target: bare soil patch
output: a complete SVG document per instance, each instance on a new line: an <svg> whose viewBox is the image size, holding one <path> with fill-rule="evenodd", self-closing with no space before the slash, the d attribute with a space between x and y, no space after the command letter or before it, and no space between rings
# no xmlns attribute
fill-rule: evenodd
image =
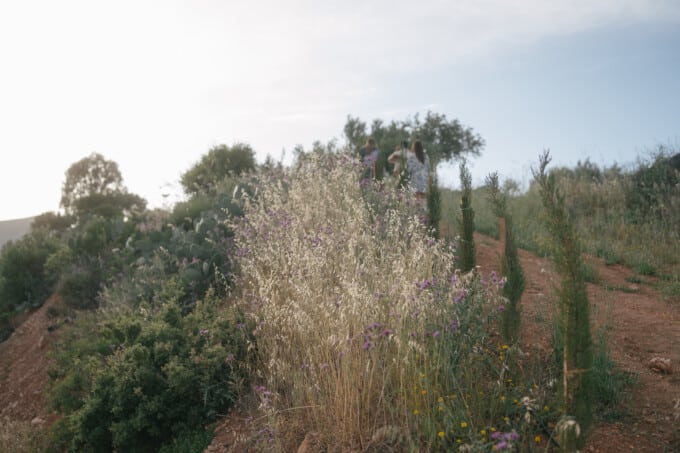
<svg viewBox="0 0 680 453"><path fill-rule="evenodd" d="M48 315L49 309L61 303L58 297L52 296L39 309L29 315L26 319L12 334L8 339L0 344L0 421L29 422L36 429L46 429L57 419L57 415L49 412L46 393L48 382L48 361L47 354L56 334L54 327L57 321Z"/></svg>
<svg viewBox="0 0 680 453"><path fill-rule="evenodd" d="M640 283L630 283L636 276L632 270L619 265L607 266L603 260L586 257L586 262L598 271L600 282L588 284L588 294L591 310L592 332L603 326L607 333L610 355L619 370L637 375L637 383L629 387L625 400L621 405L621 419L613 421L597 421L589 438L587 451L606 452L680 452L680 420L675 405L680 399L680 310L678 305L667 301L651 286L654 282L649 279ZM555 310L554 285L560 284L550 261L520 249L520 259L526 275L527 285L522 299L523 319L522 345L529 351L548 350L551 346L551 318ZM482 268L497 269L500 253L500 243L489 236L476 235L478 263ZM654 357L670 358L673 374L663 374L651 370L647 364Z"/></svg>

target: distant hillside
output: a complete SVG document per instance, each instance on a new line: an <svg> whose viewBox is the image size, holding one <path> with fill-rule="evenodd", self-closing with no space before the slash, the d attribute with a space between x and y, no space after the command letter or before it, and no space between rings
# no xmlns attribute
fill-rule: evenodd
<svg viewBox="0 0 680 453"><path fill-rule="evenodd" d="M26 218L2 221L0 221L0 247L9 241L21 238L25 234L30 231L30 225L34 218L35 217L30 217Z"/></svg>

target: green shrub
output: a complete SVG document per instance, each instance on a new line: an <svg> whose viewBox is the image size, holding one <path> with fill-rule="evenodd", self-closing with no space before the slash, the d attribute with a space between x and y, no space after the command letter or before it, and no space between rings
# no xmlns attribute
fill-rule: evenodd
<svg viewBox="0 0 680 453"><path fill-rule="evenodd" d="M461 213L459 226L461 233L459 243L459 262L460 268L463 272L467 272L473 269L476 264L476 257L474 237L475 226L474 219L475 214L472 205L472 185L471 175L464 160L460 165L460 174L462 190L460 209Z"/></svg>
<svg viewBox="0 0 680 453"><path fill-rule="evenodd" d="M168 302L158 310L144 310L108 316L91 327L89 339L68 336L60 347L59 362L50 374L56 382L52 390L53 406L66 413L58 442L77 451L100 451L139 452L156 451L179 433L195 431L227 411L237 398L238 391L246 384L245 373L250 331L236 311L220 306L213 296L209 295L189 314L183 315L177 303Z"/></svg>
<svg viewBox="0 0 680 453"><path fill-rule="evenodd" d="M612 413L616 412L616 406L621 402L625 395L626 388L636 382L637 377L629 372L625 372L617 369L609 354L608 341L605 328L600 328L597 333L597 340L594 349L592 376L594 392L594 397L595 409L600 418L606 418Z"/></svg>
<svg viewBox="0 0 680 453"><path fill-rule="evenodd" d="M195 430L181 433L175 437L171 443L163 445L160 449L158 453L202 453L210 444L214 434L205 428L199 428Z"/></svg>
<svg viewBox="0 0 680 453"><path fill-rule="evenodd" d="M10 317L19 312L34 308L39 307L50 294L56 282L55 276L46 269L46 264L51 254L59 249L59 240L44 230L40 229L29 233L19 240L6 243L0 252L0 317L5 316Z"/></svg>
<svg viewBox="0 0 680 453"><path fill-rule="evenodd" d="M534 177L540 188L541 196L548 220L547 227L553 239L552 255L558 272L561 278L561 283L558 291L560 311L559 324L563 370L563 415L564 429L558 428L562 442L562 452L583 447L592 422L593 380L592 374L593 350L590 329L590 307L586 290L584 265L581 254L581 247L577 238L575 226L567 212L564 196L557 187L555 176L546 172L546 168L550 161L549 151L545 151L541 157L539 170L534 172ZM568 429L572 417L580 427L580 436L577 430Z"/></svg>
<svg viewBox="0 0 680 453"><path fill-rule="evenodd" d="M656 275L656 268L652 265L646 262L639 262L635 267L636 272L641 275L648 276L652 276Z"/></svg>
<svg viewBox="0 0 680 453"><path fill-rule="evenodd" d="M103 284L102 278L103 272L100 262L90 259L82 259L80 264L75 264L66 269L61 275L56 290L67 307L78 309L96 308L98 305L98 296Z"/></svg>
<svg viewBox="0 0 680 453"><path fill-rule="evenodd" d="M441 193L438 186L438 180L435 174L428 188L427 197L427 212L428 226L430 229L432 235L435 239L439 238L441 215Z"/></svg>
<svg viewBox="0 0 680 453"><path fill-rule="evenodd" d="M505 237L499 238L504 246L503 253L501 257L501 272L506 280L501 294L508 300L501 315L501 331L505 342L513 343L519 340L521 320L521 297L525 288L525 281L524 272L519 257L515 241L513 222L507 210L507 195L501 192L497 173L491 173L486 180L489 196L493 211L498 217L500 222L504 222L505 230Z"/></svg>

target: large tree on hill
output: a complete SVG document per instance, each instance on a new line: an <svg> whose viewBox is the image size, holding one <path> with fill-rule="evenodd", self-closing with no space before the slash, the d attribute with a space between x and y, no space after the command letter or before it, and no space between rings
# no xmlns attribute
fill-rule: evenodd
<svg viewBox="0 0 680 453"><path fill-rule="evenodd" d="M127 216L144 210L146 202L142 197L128 192L123 183L123 179L117 163L106 159L99 153L92 154L71 165L66 172L66 178L62 188L61 206L67 215L80 219L92 215L98 215L109 218Z"/></svg>
<svg viewBox="0 0 680 453"><path fill-rule="evenodd" d="M181 184L186 194L193 196L203 194L215 194L220 183L228 176L237 176L255 169L256 163L253 149L249 145L242 143L237 143L230 147L223 144L211 148L207 154L203 155L200 161L181 176Z"/></svg>
<svg viewBox="0 0 680 453"><path fill-rule="evenodd" d="M358 118L348 116L343 132L347 145L356 150L363 146L369 136L375 139L382 153L390 154L402 141L412 142L419 139L426 149L434 166L443 161L447 161L467 155L479 155L485 143L481 136L475 133L472 128L462 125L457 119L449 120L446 115L428 111L423 121L417 113L414 117L399 121L392 121L387 124L378 119L372 121L370 130L366 124Z"/></svg>

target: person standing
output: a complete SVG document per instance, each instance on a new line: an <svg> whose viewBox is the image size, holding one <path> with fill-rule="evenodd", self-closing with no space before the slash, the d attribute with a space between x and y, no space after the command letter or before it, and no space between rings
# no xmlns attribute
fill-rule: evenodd
<svg viewBox="0 0 680 453"><path fill-rule="evenodd" d="M398 178L402 170L403 170L402 165L406 166L405 165L406 159L406 154L408 151L409 146L407 141L403 141L395 147L395 151L388 157L388 162L393 164L393 169L392 173L394 177Z"/></svg>
<svg viewBox="0 0 680 453"><path fill-rule="evenodd" d="M377 162L379 154L379 150L375 141L373 138L368 138L368 139L365 145L360 151L360 155L364 164L366 168L365 174L365 178L376 178Z"/></svg>
<svg viewBox="0 0 680 453"><path fill-rule="evenodd" d="M424 202L426 199L430 174L430 160L420 141L414 141L410 149L406 154L406 169L408 173L409 181L409 186L416 199L420 202ZM401 159L400 153L395 152L388 158L388 162L395 164Z"/></svg>

